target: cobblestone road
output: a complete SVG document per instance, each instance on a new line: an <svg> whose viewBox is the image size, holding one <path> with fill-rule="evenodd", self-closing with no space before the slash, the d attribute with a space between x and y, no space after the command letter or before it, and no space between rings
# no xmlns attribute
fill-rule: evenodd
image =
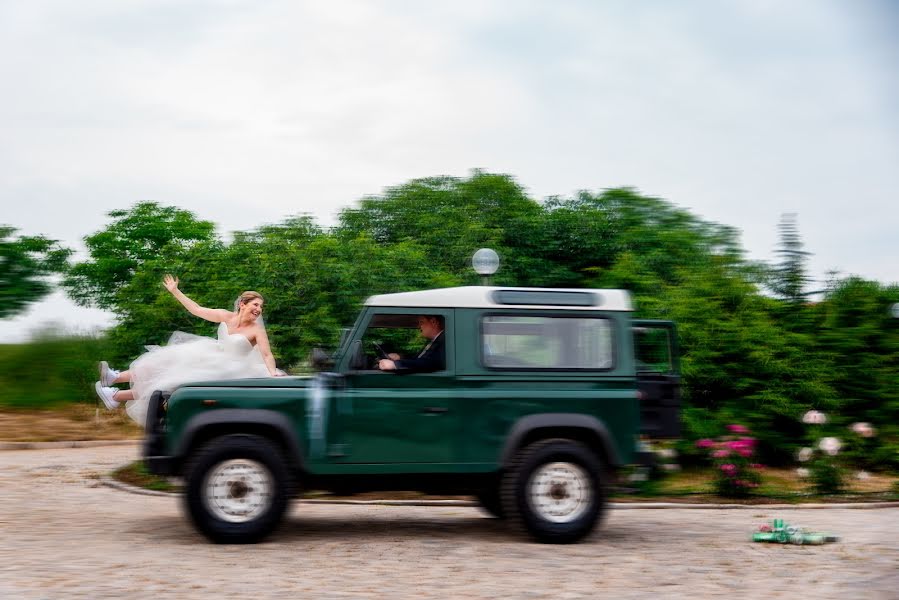
<svg viewBox="0 0 899 600"><path fill-rule="evenodd" d="M497 521L482 516L478 509L294 504L287 520L269 542L253 546L215 546L196 534L182 513L177 499L134 495L99 485L97 476L137 457L135 447L102 447L81 449L0 451L0 598L254 598L647 598L899 598L899 509L755 510L611 510L600 530L584 543L568 546L538 545L513 536ZM841 543L808 547L753 544L746 540L756 525L775 516L818 530L832 531L842 536Z"/></svg>

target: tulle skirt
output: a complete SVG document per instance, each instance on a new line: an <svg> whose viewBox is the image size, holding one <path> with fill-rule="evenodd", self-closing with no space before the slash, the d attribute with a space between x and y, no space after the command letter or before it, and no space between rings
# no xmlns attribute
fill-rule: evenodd
<svg viewBox="0 0 899 600"><path fill-rule="evenodd" d="M166 346L147 346L148 351L130 364L131 383L134 399L126 403L126 410L129 416L139 424L144 427L150 396L157 390L170 391L184 383L213 380L269 377L269 372L258 349L247 344L243 351L235 351L235 345L226 345L215 339L175 331Z"/></svg>

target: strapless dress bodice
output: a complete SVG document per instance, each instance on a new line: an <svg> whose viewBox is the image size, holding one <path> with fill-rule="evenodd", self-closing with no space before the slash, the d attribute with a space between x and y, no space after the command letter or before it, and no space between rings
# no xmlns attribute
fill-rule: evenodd
<svg viewBox="0 0 899 600"><path fill-rule="evenodd" d="M241 334L237 333L229 335L227 325L221 322L218 332L218 340L222 347L223 351L229 354L241 356L252 351L253 347L248 338Z"/></svg>

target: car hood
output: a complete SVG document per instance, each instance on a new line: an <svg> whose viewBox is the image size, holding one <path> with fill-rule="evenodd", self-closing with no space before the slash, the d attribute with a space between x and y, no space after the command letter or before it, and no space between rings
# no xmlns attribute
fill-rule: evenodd
<svg viewBox="0 0 899 600"><path fill-rule="evenodd" d="M246 388L303 388L311 386L314 376L285 376L283 377L249 378L241 379L200 381L183 384L180 388L211 387Z"/></svg>

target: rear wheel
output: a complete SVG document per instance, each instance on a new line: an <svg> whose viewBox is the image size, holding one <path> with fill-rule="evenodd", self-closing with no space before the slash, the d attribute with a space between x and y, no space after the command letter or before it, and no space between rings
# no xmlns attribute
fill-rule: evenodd
<svg viewBox="0 0 899 600"><path fill-rule="evenodd" d="M187 471L185 501L187 509L195 526L209 539L218 543L252 543L261 540L277 526L286 509L290 488L290 476L281 453L276 446L264 438L248 435L230 435L209 441L194 457Z"/></svg>
<svg viewBox="0 0 899 600"><path fill-rule="evenodd" d="M502 491L503 508L512 521L537 541L547 543L571 543L580 540L592 531L603 513L605 505L605 484L602 465L595 453L582 444L571 440L551 439L537 442L520 450L503 480Z"/></svg>

